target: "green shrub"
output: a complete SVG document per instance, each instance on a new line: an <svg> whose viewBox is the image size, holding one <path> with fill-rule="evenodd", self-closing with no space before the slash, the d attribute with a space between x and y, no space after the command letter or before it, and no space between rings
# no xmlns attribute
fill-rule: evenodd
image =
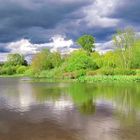
<svg viewBox="0 0 140 140"><path fill-rule="evenodd" d="M43 70L45 71L41 71L39 75L35 75L38 77L47 78L54 78L54 71L50 70Z"/></svg>
<svg viewBox="0 0 140 140"><path fill-rule="evenodd" d="M76 71L76 76L79 77L87 75L86 74L86 70L78 70L80 71Z"/></svg>
<svg viewBox="0 0 140 140"><path fill-rule="evenodd" d="M83 69L85 70L86 69L97 69L98 67L98 66L94 61L87 53L88 52L81 50L77 50L79 51L74 51L68 59L66 63L67 64L66 69L66 71L70 72Z"/></svg>
<svg viewBox="0 0 140 140"><path fill-rule="evenodd" d="M37 77L48 78L62 78L63 76L63 68L59 67L51 70L44 70L37 74L36 75Z"/></svg>
<svg viewBox="0 0 140 140"><path fill-rule="evenodd" d="M19 66L16 71L17 74L21 74L25 73L25 72L27 69L27 67L25 66Z"/></svg>
<svg viewBox="0 0 140 140"><path fill-rule="evenodd" d="M2 75L12 75L16 73L16 67L12 66L8 67L2 67L0 73Z"/></svg>
<svg viewBox="0 0 140 140"><path fill-rule="evenodd" d="M34 73L32 69L30 68L26 69L26 71L24 73L25 75L30 76L34 76Z"/></svg>
<svg viewBox="0 0 140 140"><path fill-rule="evenodd" d="M76 70L78 71L68 72L67 72L63 74L63 78L74 79L81 77L86 75L86 70Z"/></svg>

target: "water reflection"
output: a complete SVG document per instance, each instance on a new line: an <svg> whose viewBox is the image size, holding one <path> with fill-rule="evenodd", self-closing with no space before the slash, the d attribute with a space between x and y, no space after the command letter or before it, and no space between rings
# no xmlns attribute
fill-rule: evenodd
<svg viewBox="0 0 140 140"><path fill-rule="evenodd" d="M54 140L94 140L92 139L99 140L103 139L106 140L139 140L140 136L139 132L140 128L140 89L139 84L122 85L100 84L89 84L67 83L56 83L38 82L22 81L19 79L2 79L1 77L0 82L0 139L5 140L33 140L47 140L45 139Z"/></svg>

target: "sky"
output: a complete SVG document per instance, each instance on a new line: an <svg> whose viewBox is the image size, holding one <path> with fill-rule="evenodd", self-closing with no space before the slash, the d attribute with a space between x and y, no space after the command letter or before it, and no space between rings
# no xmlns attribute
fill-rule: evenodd
<svg viewBox="0 0 140 140"><path fill-rule="evenodd" d="M112 43L111 40L113 35L117 29L122 29L126 27L132 27L138 32L140 32L140 17L139 19L140 11L140 0L0 0L0 61L6 60L6 56L10 53L19 53L24 54L26 58L30 58L30 57L44 48L48 48L52 51L59 51L63 54L71 52L77 48L76 41L77 38L85 34L89 34L94 36L96 41L96 49L100 52L104 52L109 50Z"/></svg>

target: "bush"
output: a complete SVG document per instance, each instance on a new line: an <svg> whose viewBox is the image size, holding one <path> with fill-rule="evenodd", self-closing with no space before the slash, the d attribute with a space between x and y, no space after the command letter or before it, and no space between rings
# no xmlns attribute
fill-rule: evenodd
<svg viewBox="0 0 140 140"><path fill-rule="evenodd" d="M81 77L86 75L86 70L76 70L78 71L71 72L67 72L63 74L63 78L74 79Z"/></svg>
<svg viewBox="0 0 140 140"><path fill-rule="evenodd" d="M38 73L45 70L51 70L57 67L59 67L62 62L61 55L58 53L52 53L47 49L45 49L35 55L32 60L31 66L34 72L37 73Z"/></svg>
<svg viewBox="0 0 140 140"><path fill-rule="evenodd" d="M15 67L9 66L11 67L2 67L0 73L2 75L12 75L16 73L16 67Z"/></svg>
<svg viewBox="0 0 140 140"><path fill-rule="evenodd" d="M83 70L88 69L97 69L98 67L97 65L93 60L87 53L88 52L81 50L77 50L79 51L74 51L69 58L68 57L66 71L70 72L83 69Z"/></svg>
<svg viewBox="0 0 140 140"><path fill-rule="evenodd" d="M17 74L21 74L26 73L24 72L28 69L27 68L26 66L21 66L17 68L16 72Z"/></svg>
<svg viewBox="0 0 140 140"><path fill-rule="evenodd" d="M59 67L60 68L56 68L51 70L44 70L37 74L36 75L37 77L48 78L62 78L63 76L63 71L64 73L63 68Z"/></svg>
<svg viewBox="0 0 140 140"><path fill-rule="evenodd" d="M26 69L26 71L24 73L25 75L30 76L34 76L34 73L32 69L30 68Z"/></svg>

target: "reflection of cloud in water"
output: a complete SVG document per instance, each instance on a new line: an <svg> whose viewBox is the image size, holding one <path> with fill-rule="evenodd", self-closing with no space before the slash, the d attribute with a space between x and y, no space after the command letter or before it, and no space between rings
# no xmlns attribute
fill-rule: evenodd
<svg viewBox="0 0 140 140"><path fill-rule="evenodd" d="M54 101L48 101L47 100L46 105L52 106L51 107L56 110L61 110L68 109L69 107L69 109L73 107L73 105L72 101L68 100L61 98L63 99L61 99L57 101L52 102Z"/></svg>
<svg viewBox="0 0 140 140"><path fill-rule="evenodd" d="M60 96L60 99L55 101L51 100L45 101L46 102L42 102L38 100L37 101L36 93L34 87L35 86L28 82L27 83L22 81L18 80L9 91L9 89L6 89L4 90L2 95L0 95L1 107L11 109L14 111L25 112L30 110L32 106L42 104L46 106L51 106L52 109L57 110L63 110L69 108L71 108L73 105L72 101L71 101L68 99L62 97L62 99ZM63 87L64 87L64 84L61 84L58 86ZM41 88L40 86L39 88ZM51 94L50 95L51 97Z"/></svg>
<svg viewBox="0 0 140 140"><path fill-rule="evenodd" d="M23 112L26 111L30 110L30 106L35 103L33 96L32 89L31 85L29 83L25 83L19 82L18 84L19 98L19 108L18 106L19 111Z"/></svg>

